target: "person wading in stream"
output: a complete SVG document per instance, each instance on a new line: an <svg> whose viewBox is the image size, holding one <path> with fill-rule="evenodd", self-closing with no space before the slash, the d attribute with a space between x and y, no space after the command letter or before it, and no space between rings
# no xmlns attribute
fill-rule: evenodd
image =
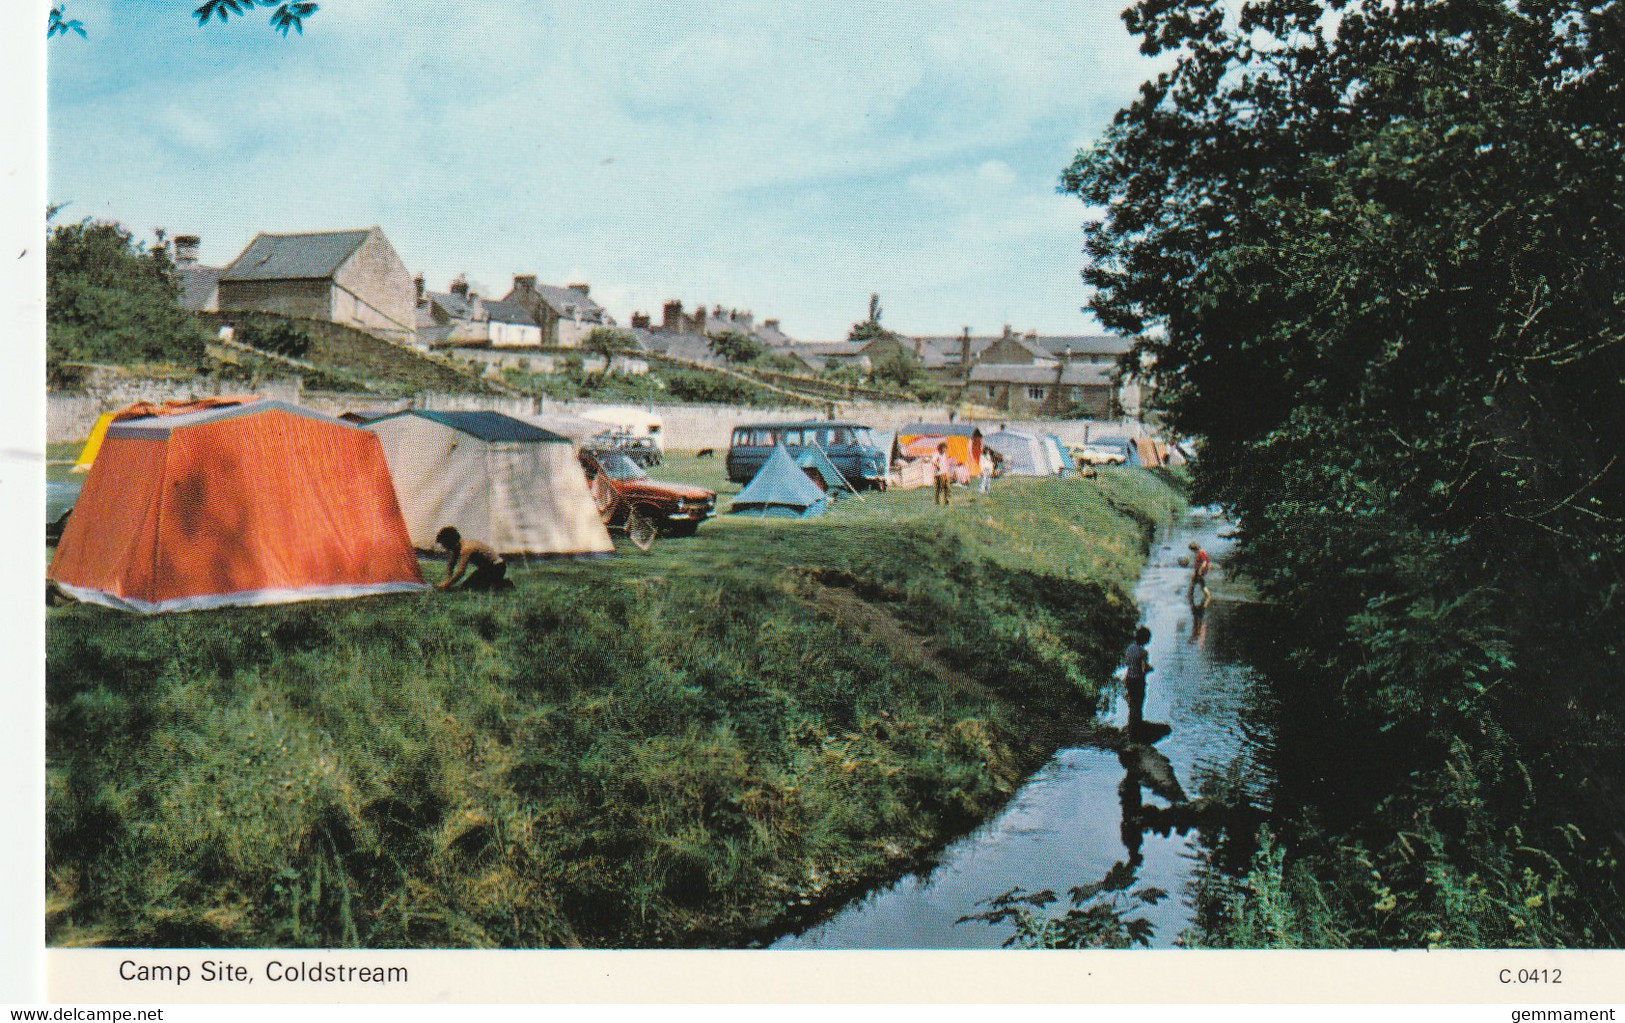
<svg viewBox="0 0 1625 1023"><path fill-rule="evenodd" d="M473 570L461 589L486 591L509 588L512 584L505 579L505 563L499 554L487 545L475 540L464 540L455 527L446 526L437 533L436 546L447 550L447 577L435 587L442 590L451 589L471 566Z"/></svg>
<svg viewBox="0 0 1625 1023"><path fill-rule="evenodd" d="M1211 559L1205 550L1196 542L1192 541L1190 545L1192 574L1187 589L1186 598L1193 608L1197 606L1196 588L1200 586L1202 591L1200 604L1204 609L1210 597L1205 581L1211 566Z"/></svg>
<svg viewBox="0 0 1625 1023"><path fill-rule="evenodd" d="M1131 739L1144 730L1143 707L1146 694L1146 677L1153 669L1149 662L1147 646L1153 633L1146 627L1142 626L1135 631L1134 641L1125 649L1124 660L1126 667L1125 679L1128 704L1128 734Z"/></svg>

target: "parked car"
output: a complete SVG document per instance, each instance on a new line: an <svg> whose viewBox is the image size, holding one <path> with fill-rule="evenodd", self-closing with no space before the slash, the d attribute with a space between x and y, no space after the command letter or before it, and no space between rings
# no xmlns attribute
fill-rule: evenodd
<svg viewBox="0 0 1625 1023"><path fill-rule="evenodd" d="M48 480L46 484L46 539L48 544L55 544L60 538L79 494L82 484L78 481L64 481Z"/></svg>
<svg viewBox="0 0 1625 1023"><path fill-rule="evenodd" d="M715 514L716 494L704 488L655 480L626 453L619 451L595 451L590 449L579 452L579 459L609 528L618 530L626 528L627 510L633 509L666 536L692 536L700 523Z"/></svg>
<svg viewBox="0 0 1625 1023"><path fill-rule="evenodd" d="M1127 460L1122 445L1110 447L1098 445L1070 446L1069 451L1080 465L1122 464Z"/></svg>
<svg viewBox="0 0 1625 1023"><path fill-rule="evenodd" d="M733 431L726 461L727 475L732 482L745 483L754 477L778 444L783 443L794 456L807 447L817 445L854 488L881 488L886 484L887 454L877 444L870 428L854 422L812 421L791 423L767 423L739 425Z"/></svg>
<svg viewBox="0 0 1625 1023"><path fill-rule="evenodd" d="M591 438L584 446L590 450L604 452L621 452L637 464L645 468L660 465L663 461L662 450L653 439L620 432L607 432Z"/></svg>

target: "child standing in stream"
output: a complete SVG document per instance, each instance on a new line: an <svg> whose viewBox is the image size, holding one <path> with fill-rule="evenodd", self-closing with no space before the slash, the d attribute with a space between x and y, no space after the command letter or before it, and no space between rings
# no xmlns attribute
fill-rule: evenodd
<svg viewBox="0 0 1625 1023"><path fill-rule="evenodd" d="M1128 705L1128 735L1131 740L1143 730L1143 708L1146 692L1146 677L1153 668L1149 663L1147 646L1152 636L1150 629L1141 625L1134 634L1134 641L1125 649L1124 658L1126 669L1125 677Z"/></svg>

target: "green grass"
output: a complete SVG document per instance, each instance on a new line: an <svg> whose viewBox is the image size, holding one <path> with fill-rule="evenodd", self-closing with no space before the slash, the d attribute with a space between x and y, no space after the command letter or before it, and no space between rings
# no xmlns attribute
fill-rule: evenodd
<svg viewBox="0 0 1625 1023"><path fill-rule="evenodd" d="M919 855L989 815L1052 748L1046 725L1088 717L1136 613L1126 594L1139 568L1148 525L1180 507L1179 489L1155 474L1122 470L1093 481L1005 481L991 496L936 510L929 490L866 495L804 522L719 516L690 539L659 541L648 556L625 547L611 560L520 565L509 594L439 593L140 618L83 606L52 610L48 623L47 935L51 944L450 947L734 945L779 928L797 912L900 872ZM676 457L655 475L715 485L728 502L719 461Z"/></svg>

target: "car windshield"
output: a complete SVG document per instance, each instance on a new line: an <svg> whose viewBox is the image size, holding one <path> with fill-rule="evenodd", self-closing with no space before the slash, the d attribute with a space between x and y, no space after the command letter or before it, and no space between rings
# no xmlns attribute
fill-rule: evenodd
<svg viewBox="0 0 1625 1023"><path fill-rule="evenodd" d="M642 468L625 455L620 453L606 453L599 456L599 462L604 471L613 479L619 481L625 481L646 478L647 474Z"/></svg>

